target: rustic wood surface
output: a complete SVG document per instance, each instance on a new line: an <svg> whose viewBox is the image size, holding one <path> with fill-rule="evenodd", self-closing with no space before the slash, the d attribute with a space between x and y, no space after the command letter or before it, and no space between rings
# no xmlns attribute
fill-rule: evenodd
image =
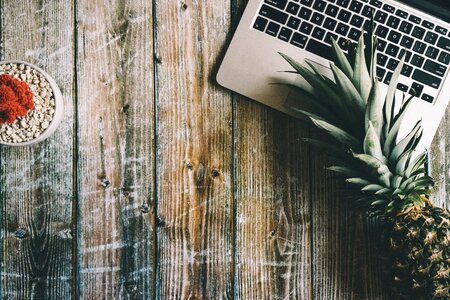
<svg viewBox="0 0 450 300"><path fill-rule="evenodd" d="M359 299L387 299L373 241L372 224L363 221L363 217L350 211L342 192L342 185L325 170L327 158L301 142L301 138L318 134L308 125L224 89L215 83L214 76L246 1L234 0L219 1L75 0L1 0L0 5L0 59L19 59L37 64L52 74L62 90L66 107L64 122L51 138L35 146L18 148L0 147L1 244L0 263L1 270L0 295L2 299ZM445 195L449 187L450 110L447 111L431 150L431 170L438 182L434 198L442 207L450 205Z"/></svg>

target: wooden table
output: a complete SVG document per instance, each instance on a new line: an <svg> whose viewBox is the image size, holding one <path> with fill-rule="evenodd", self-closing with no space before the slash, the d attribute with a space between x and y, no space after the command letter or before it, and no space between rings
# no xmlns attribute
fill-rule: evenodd
<svg viewBox="0 0 450 300"><path fill-rule="evenodd" d="M324 168L328 160L301 142L301 138L315 133L305 124L225 90L216 84L214 76L245 3L238 0L191 1L145 0L122 1L2 0L1 5L1 58L25 60L39 65L53 75L62 90L66 105L65 120L52 138L35 146L19 148L1 147L0 195L2 200L1 263L0 296L5 299L177 299L181 298L292 299L373 299L386 298L376 252L371 245L371 233L360 215L349 211L338 182ZM433 147L433 173L438 181L436 195L441 206L448 189L450 136L445 130L450 124L448 112Z"/></svg>

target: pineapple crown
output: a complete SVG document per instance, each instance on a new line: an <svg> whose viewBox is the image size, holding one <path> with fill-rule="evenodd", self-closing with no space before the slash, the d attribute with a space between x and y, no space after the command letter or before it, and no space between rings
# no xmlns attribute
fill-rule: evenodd
<svg viewBox="0 0 450 300"><path fill-rule="evenodd" d="M330 65L334 80L320 73L314 65L307 61L308 68L286 55L279 53L312 88L312 93L298 86L289 86L295 89L303 96L292 109L310 120L314 125L328 134L332 139L305 139L305 141L326 151L333 156L335 164L328 169L345 177L349 186L362 192L354 199L355 205L374 215L398 214L410 208L429 204L427 198L434 183L431 177L426 175L426 166L427 154L413 155L422 135L421 121L417 122L407 136L397 142L400 125L414 96L404 97L400 103L396 97L396 88L404 62L402 58L391 79L386 96L382 97L376 72L376 59L377 39L374 33L373 19L366 35L363 29L358 44L348 43L349 47L346 53L332 39L333 61Z"/></svg>

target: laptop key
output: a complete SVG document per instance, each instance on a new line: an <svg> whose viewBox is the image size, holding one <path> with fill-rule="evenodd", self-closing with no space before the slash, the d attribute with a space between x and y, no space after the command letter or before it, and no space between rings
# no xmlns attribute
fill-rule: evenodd
<svg viewBox="0 0 450 300"><path fill-rule="evenodd" d="M421 98L421 99L430 103L432 103L434 100L435 99L431 96L427 94L423 94Z"/></svg>
<svg viewBox="0 0 450 300"><path fill-rule="evenodd" d="M348 22L350 20L351 14L349 11L344 10L340 10L339 14L338 15L338 19L344 22Z"/></svg>
<svg viewBox="0 0 450 300"><path fill-rule="evenodd" d="M368 18L371 18L374 11L374 8L373 8L369 6L364 6L362 13L362 15Z"/></svg>
<svg viewBox="0 0 450 300"><path fill-rule="evenodd" d="M424 62L424 58L423 57L416 54L414 54L411 60L411 64L417 67L421 68Z"/></svg>
<svg viewBox="0 0 450 300"><path fill-rule="evenodd" d="M415 26L413 32L412 31L412 36L419 39L422 39L425 33L425 29L418 26Z"/></svg>
<svg viewBox="0 0 450 300"><path fill-rule="evenodd" d="M419 98L422 93L424 86L418 83L414 82L411 87L409 91L409 94L413 95Z"/></svg>
<svg viewBox="0 0 450 300"><path fill-rule="evenodd" d="M322 43L312 39L307 43L306 50L317 55L326 59L331 60L332 58L332 50L331 46Z"/></svg>
<svg viewBox="0 0 450 300"><path fill-rule="evenodd" d="M393 74L392 72L388 72L386 75L385 80L384 78L384 83L388 85L389 85L392 78Z"/></svg>
<svg viewBox="0 0 450 300"><path fill-rule="evenodd" d="M358 41L361 33L361 31L357 29L353 28L352 27L348 36L351 40L356 41Z"/></svg>
<svg viewBox="0 0 450 300"><path fill-rule="evenodd" d="M331 45L331 39L333 38L335 40L339 39L337 38L339 37L335 34L333 33L328 32L330 33L327 33L327 34L324 41L329 44Z"/></svg>
<svg viewBox="0 0 450 300"><path fill-rule="evenodd" d="M423 69L427 71L440 77L443 77L445 74L447 70L447 67L438 63L434 62L430 60L427 60L424 65Z"/></svg>
<svg viewBox="0 0 450 300"><path fill-rule="evenodd" d="M409 22L405 21L402 21L402 22L399 28L400 31L407 34L411 33L412 27L413 29L413 24Z"/></svg>
<svg viewBox="0 0 450 300"><path fill-rule="evenodd" d="M411 49L414 41L413 39L407 36L403 36L403 37L400 44L401 46L407 48L407 49Z"/></svg>
<svg viewBox="0 0 450 300"><path fill-rule="evenodd" d="M360 13L363 5L361 2L356 1L352 1L349 7L350 10L356 13Z"/></svg>
<svg viewBox="0 0 450 300"><path fill-rule="evenodd" d="M387 4L384 4L383 6L383 10L388 11L386 12L394 13L395 11L395 7L392 6Z"/></svg>
<svg viewBox="0 0 450 300"><path fill-rule="evenodd" d="M406 77L410 77L412 73L413 69L413 67L407 64L404 64L401 71L401 74Z"/></svg>
<svg viewBox="0 0 450 300"><path fill-rule="evenodd" d="M381 53L378 53L377 56L377 64L380 66L385 66L388 59L389 58L385 55Z"/></svg>
<svg viewBox="0 0 450 300"><path fill-rule="evenodd" d="M404 49L402 49L399 54L398 58L400 59L405 58L405 62L409 63L412 56L412 52Z"/></svg>
<svg viewBox="0 0 450 300"><path fill-rule="evenodd" d="M395 14L400 17L406 19L408 17L408 13L402 10L398 9Z"/></svg>
<svg viewBox="0 0 450 300"><path fill-rule="evenodd" d="M381 52L384 52L385 48L386 48L387 42L383 40L379 39L378 40L377 50Z"/></svg>
<svg viewBox="0 0 450 300"><path fill-rule="evenodd" d="M277 35L280 28L280 25L273 22L270 22L266 30L266 33L270 35L275 36Z"/></svg>
<svg viewBox="0 0 450 300"><path fill-rule="evenodd" d="M382 81L385 74L386 74L386 70L382 68L378 67L376 69L376 75L379 81Z"/></svg>
<svg viewBox="0 0 450 300"><path fill-rule="evenodd" d="M313 37L319 40L322 40L324 38L325 34L325 30L319 27L315 27L312 34Z"/></svg>
<svg viewBox="0 0 450 300"><path fill-rule="evenodd" d="M421 23L421 18L413 15L410 15L409 20L410 21L414 23L419 24Z"/></svg>
<svg viewBox="0 0 450 300"><path fill-rule="evenodd" d="M313 3L313 0L301 0L301 1L300 3L309 7L311 7Z"/></svg>
<svg viewBox="0 0 450 300"><path fill-rule="evenodd" d="M336 17L338 13L339 9L337 6L330 4L329 4L326 9L325 14L326 14L332 17Z"/></svg>
<svg viewBox="0 0 450 300"><path fill-rule="evenodd" d="M309 19L312 14L312 10L309 9L305 7L302 7L298 15L301 18L306 20L310 20Z"/></svg>
<svg viewBox="0 0 450 300"><path fill-rule="evenodd" d="M370 3L372 5L378 8L381 8L382 6L382 2L377 0L371 0Z"/></svg>
<svg viewBox="0 0 450 300"><path fill-rule="evenodd" d="M417 81L423 84L427 85L436 89L439 87L442 81L441 79L433 75L431 75L419 69L415 69L414 73L413 74L412 79Z"/></svg>
<svg viewBox="0 0 450 300"><path fill-rule="evenodd" d="M313 26L313 25L307 22L302 22L300 26L299 31L306 34L310 34L312 30Z"/></svg>
<svg viewBox="0 0 450 300"><path fill-rule="evenodd" d="M438 36L437 34L429 31L425 36L424 40L429 43L434 45L436 43Z"/></svg>
<svg viewBox="0 0 450 300"><path fill-rule="evenodd" d="M297 32L295 32L292 38L290 43L293 45L303 49L303 47L304 49L308 40L307 36L301 34Z"/></svg>
<svg viewBox="0 0 450 300"><path fill-rule="evenodd" d="M301 21L298 18L291 16L288 21L287 24L287 26L295 30L297 30L299 26Z"/></svg>
<svg viewBox="0 0 450 300"><path fill-rule="evenodd" d="M379 10L375 15L374 20L379 23L384 24L384 23L386 20L388 16L387 13L384 12Z"/></svg>
<svg viewBox="0 0 450 300"><path fill-rule="evenodd" d="M433 29L434 28L434 24L428 21L424 20L422 23L423 26L429 29Z"/></svg>
<svg viewBox="0 0 450 300"><path fill-rule="evenodd" d="M389 56L397 57L397 55L399 51L400 48L398 46L391 44L390 43L387 47L386 52L386 54L391 55Z"/></svg>
<svg viewBox="0 0 450 300"><path fill-rule="evenodd" d="M289 15L285 13L269 6L267 5L263 5L261 8L259 15L260 13L260 15L277 22L280 23L285 24L287 20L288 16Z"/></svg>
<svg viewBox="0 0 450 300"><path fill-rule="evenodd" d="M316 0L313 7L314 9L319 11L322 12L325 10L326 2L321 0Z"/></svg>
<svg viewBox="0 0 450 300"><path fill-rule="evenodd" d="M387 34L388 34L389 30L388 28L381 25L378 25L376 31L376 35L380 38L386 38Z"/></svg>
<svg viewBox="0 0 450 300"><path fill-rule="evenodd" d="M443 35L446 35L448 31L447 29L440 26L436 26L435 31Z"/></svg>
<svg viewBox="0 0 450 300"><path fill-rule="evenodd" d="M432 59L436 59L438 55L439 51L440 50L434 47L430 46L427 49L426 53L424 54L428 57Z"/></svg>
<svg viewBox="0 0 450 300"><path fill-rule="evenodd" d="M337 23L337 21L333 19L327 17L324 22L323 27L332 31L333 31Z"/></svg>
<svg viewBox="0 0 450 300"><path fill-rule="evenodd" d="M398 83L397 85L397 89L398 89L403 92L408 92L408 86L405 85L401 83Z"/></svg>
<svg viewBox="0 0 450 300"><path fill-rule="evenodd" d="M342 7L347 8L350 2L350 0L337 0L336 3L337 5Z"/></svg>
<svg viewBox="0 0 450 300"><path fill-rule="evenodd" d="M447 51L450 51L450 39L444 38L446 37L441 37L439 40L437 45L438 47L443 49Z"/></svg>
<svg viewBox="0 0 450 300"><path fill-rule="evenodd" d="M400 33L394 30L391 30L387 39L389 40L387 41L390 41L394 43L398 43L400 41L401 35Z"/></svg>
<svg viewBox="0 0 450 300"><path fill-rule="evenodd" d="M448 65L450 62L450 53L449 53L442 51L441 52L439 56L438 61L446 65Z"/></svg>
<svg viewBox="0 0 450 300"><path fill-rule="evenodd" d="M279 39L284 41L289 42L290 38L292 34L292 30L285 27L283 27L280 31L279 35L278 36Z"/></svg>
<svg viewBox="0 0 450 300"><path fill-rule="evenodd" d="M253 28L258 30L260 31L264 31L266 26L268 22L268 20L258 16L255 21Z"/></svg>
<svg viewBox="0 0 450 300"><path fill-rule="evenodd" d="M389 61L386 67L391 70L393 71L395 70L399 63L399 61L395 59L391 58L390 60L389 58Z"/></svg>
<svg viewBox="0 0 450 300"><path fill-rule="evenodd" d="M316 12L312 15L311 22L320 26L320 24L321 26L324 19L324 15L320 14Z"/></svg>
<svg viewBox="0 0 450 300"><path fill-rule="evenodd" d="M348 25L341 23L339 23L335 31L337 33L341 35L346 36L346 35L348 32L350 27Z"/></svg>
<svg viewBox="0 0 450 300"><path fill-rule="evenodd" d="M351 25L356 27L359 28L363 25L364 19L364 18L357 15L353 15L350 22Z"/></svg>
<svg viewBox="0 0 450 300"><path fill-rule="evenodd" d="M287 0L265 0L264 2L278 8L282 10L284 10L285 6L286 6Z"/></svg>
<svg viewBox="0 0 450 300"><path fill-rule="evenodd" d="M287 12L295 15L297 14L300 8L300 5L297 4L293 2L289 2L289 3L286 9Z"/></svg>
<svg viewBox="0 0 450 300"><path fill-rule="evenodd" d="M424 53L426 48L426 44L422 42L418 41L416 41L414 45L413 50L414 51L418 53L422 54Z"/></svg>
<svg viewBox="0 0 450 300"><path fill-rule="evenodd" d="M343 50L347 50L348 49L348 45L347 40L346 38L341 38L343 37L339 38L338 43L339 47Z"/></svg>
<svg viewBox="0 0 450 300"><path fill-rule="evenodd" d="M386 24L389 28L390 27L394 29L397 29L400 22L400 19L394 16L390 16L387 21Z"/></svg>

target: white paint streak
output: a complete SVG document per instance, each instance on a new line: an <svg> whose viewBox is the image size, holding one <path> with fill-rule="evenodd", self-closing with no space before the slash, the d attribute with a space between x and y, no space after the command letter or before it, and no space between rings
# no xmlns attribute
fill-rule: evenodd
<svg viewBox="0 0 450 300"><path fill-rule="evenodd" d="M97 273L105 273L116 272L120 271L120 267L98 267L94 268L90 268L82 269L81 268L80 273L90 273L88 274Z"/></svg>
<svg viewBox="0 0 450 300"><path fill-rule="evenodd" d="M119 249L124 247L128 245L126 244L121 241L117 241L117 242L106 244L90 247L87 248L82 251L83 254L88 253L98 252L102 251Z"/></svg>

